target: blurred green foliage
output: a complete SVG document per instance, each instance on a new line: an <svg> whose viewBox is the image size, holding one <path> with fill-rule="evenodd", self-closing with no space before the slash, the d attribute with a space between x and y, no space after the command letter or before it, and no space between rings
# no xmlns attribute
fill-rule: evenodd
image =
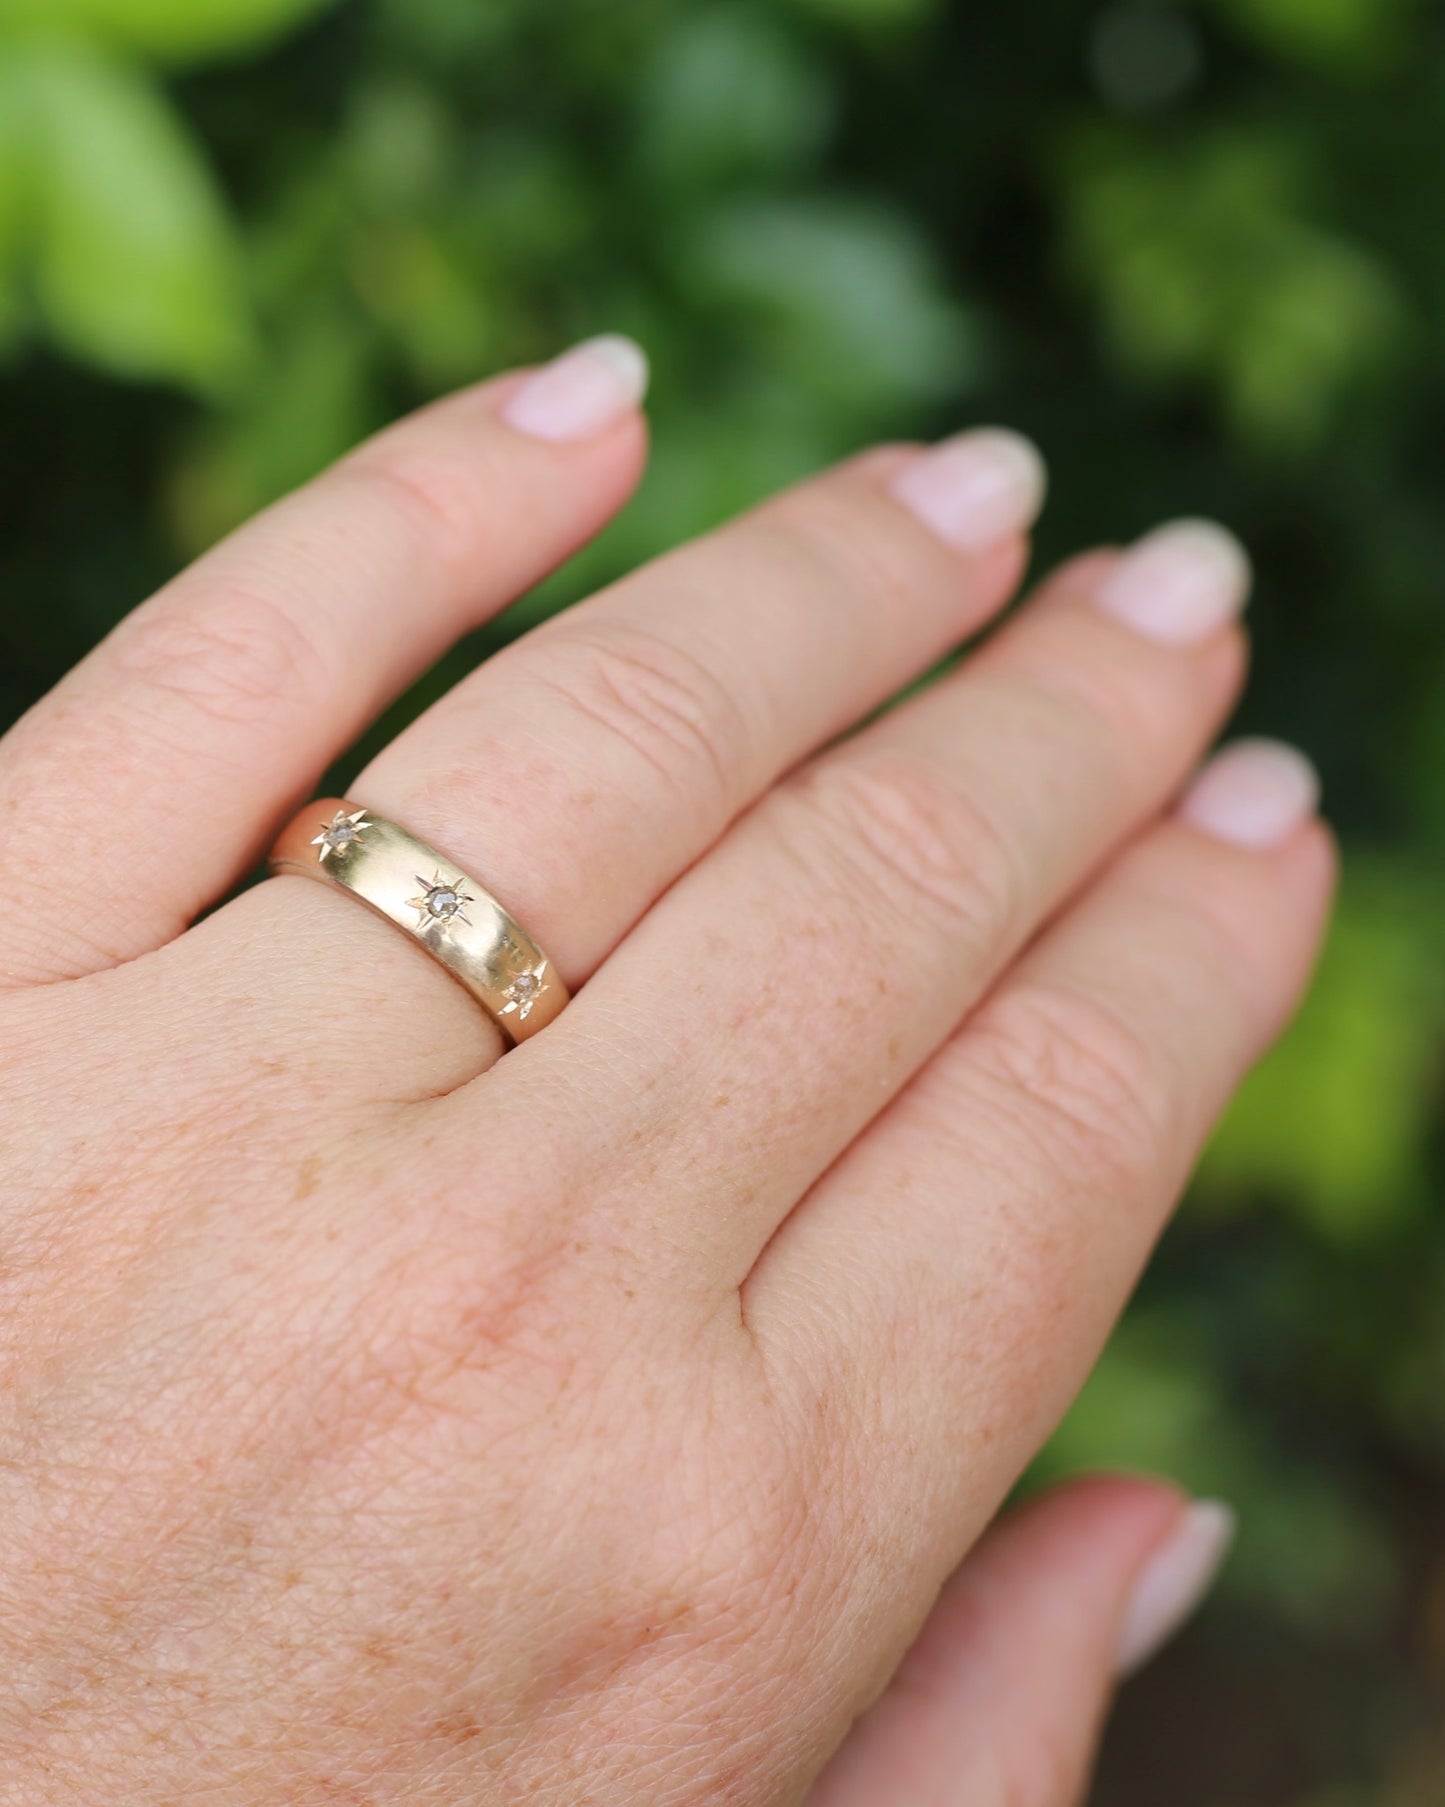
<svg viewBox="0 0 1445 1807"><path fill-rule="evenodd" d="M208 389L239 373L250 345L240 239L201 148L153 74L153 66L256 48L320 8L316 0L208 0L200 7L179 0L0 0L0 331L20 332L30 300L35 320L62 349L126 377L170 377Z"/></svg>
<svg viewBox="0 0 1445 1807"><path fill-rule="evenodd" d="M1215 1624L1134 1688L1107 1754L1101 1798L1135 1807L1440 1807L1445 1790L1445 1328L1445 1240L1439 1130L1445 1014L1445 516L1436 443L1445 391L1445 18L1430 0L1054 0L1028 8L913 0L0 0L0 724L37 695L128 605L187 556L407 404L602 327L636 332L657 362L655 468L630 513L502 632L868 439L999 417L1035 434L1055 472L1043 558L1186 511L1229 519L1258 554L1258 674L1246 721L1299 737L1320 759L1349 858L1339 924L1306 1015L1236 1105L1127 1323L1042 1467L1109 1461L1160 1467L1239 1503L1246 1533ZM496 641L484 635L452 656L386 723L388 732Z"/></svg>

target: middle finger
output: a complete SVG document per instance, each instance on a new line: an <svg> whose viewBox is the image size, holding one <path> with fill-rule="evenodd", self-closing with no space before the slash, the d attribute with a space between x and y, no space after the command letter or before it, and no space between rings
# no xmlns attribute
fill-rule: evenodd
<svg viewBox="0 0 1445 1807"><path fill-rule="evenodd" d="M591 1152L592 1169L605 1175L600 1208L606 1240L670 1267L669 1282L725 1295L742 1280L791 1206L948 1036L1027 941L1120 842L1168 802L1218 728L1243 678L1245 641L1234 621L1248 587L1245 556L1221 530L1187 522L1153 536L1120 559L1105 554L1075 564L955 674L780 784L653 912L516 1070L534 1079L560 1119L616 1126L615 1145Z"/></svg>

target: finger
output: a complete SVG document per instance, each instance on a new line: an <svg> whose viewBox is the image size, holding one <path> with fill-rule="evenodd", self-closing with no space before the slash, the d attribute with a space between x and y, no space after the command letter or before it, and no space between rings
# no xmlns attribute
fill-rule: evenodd
<svg viewBox="0 0 1445 1807"><path fill-rule="evenodd" d="M649 904L781 770L882 702L1002 607L1016 581L1044 482L1036 453L1013 435L986 430L949 442L929 459L903 450L871 454L785 494L718 532L658 562L506 650L402 735L357 782L357 798L402 820L494 876L576 980L585 976ZM901 503L939 465L959 495L948 539ZM566 824L565 833L528 836L509 865L518 822Z"/></svg>
<svg viewBox="0 0 1445 1807"><path fill-rule="evenodd" d="M778 1389L826 1448L861 1452L885 1559L947 1573L966 1529L983 1521L1058 1419L1089 1369L1209 1131L1237 1083L1297 1005L1327 917L1333 867L1331 841L1311 814L1316 790L1308 765L1286 749L1246 742L1208 768L1176 818L1143 838L1026 954L974 1016L786 1221L744 1290L745 1315ZM906 1519L909 1549L887 1547ZM920 1498L939 1503L933 1517L917 1509Z"/></svg>
<svg viewBox="0 0 1445 1807"><path fill-rule="evenodd" d="M620 1144L606 1162L623 1244L670 1262L683 1250L688 1279L730 1294L784 1214L948 1035L1024 942L1118 842L1164 804L1201 754L1234 698L1243 666L1243 639L1229 621L1244 598L1243 557L1215 529L1203 582L1213 585L1213 633L1181 646L1124 627L1100 606L1132 578L1131 559L1090 561L1013 620L959 674L902 707L774 791L645 921L546 1039L547 1085L592 1123L617 1123ZM1186 528L1182 551L1192 557L1201 529ZM1157 560L1154 540L1131 556Z"/></svg>
<svg viewBox="0 0 1445 1807"><path fill-rule="evenodd" d="M625 341L600 340L532 376L511 376L430 408L375 440L225 542L128 619L0 744L0 817L6 828L0 875L0 982L47 981L109 966L170 940L256 861L266 839L375 713L456 638L507 604L593 534L632 491L643 463L646 438L637 407L646 375L640 353ZM71 908L35 907L63 879Z"/></svg>
<svg viewBox="0 0 1445 1807"><path fill-rule="evenodd" d="M1003 605L1016 583L1043 488L1038 456L1013 435L992 431L967 435L929 453L888 448L823 475L658 563L504 650L401 736L351 787L354 801L403 823L497 895L574 985L754 796L808 751L884 701ZM297 899L292 879L243 900L234 930L285 916L287 982L328 984L322 941L342 922L359 961L385 961L399 1005L415 1016L418 983L445 1014L453 986L389 928L339 898ZM415 1081L444 1091L482 1068L502 1044L476 1009L449 1015ZM315 957L296 958L294 938L305 914L318 925Z"/></svg>
<svg viewBox="0 0 1445 1807"><path fill-rule="evenodd" d="M1192 1505L1169 1487L1141 1480L1100 1478L1071 1483L1030 1502L1004 1519L956 1571L884 1695L859 1721L807 1800L813 1807L1076 1807L1083 1801L1105 1712L1120 1677L1149 1659L1197 1607L1215 1577L1232 1537L1233 1515L1211 1501Z"/></svg>

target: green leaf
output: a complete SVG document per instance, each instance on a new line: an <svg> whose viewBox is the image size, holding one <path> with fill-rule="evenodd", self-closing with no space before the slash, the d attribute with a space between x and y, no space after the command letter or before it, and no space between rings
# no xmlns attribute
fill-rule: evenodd
<svg viewBox="0 0 1445 1807"><path fill-rule="evenodd" d="M1334 1477L1312 1468L1306 1451L1290 1451L1287 1458L1224 1388L1209 1350L1184 1314L1135 1311L1121 1327L1034 1470L1040 1479L1107 1469L1169 1474L1196 1495L1224 1498L1238 1505L1250 1533L1229 1571L1228 1586L1303 1628L1384 1620L1390 1612L1397 1565L1365 1501L1352 1498Z"/></svg>
<svg viewBox="0 0 1445 1807"><path fill-rule="evenodd" d="M69 352L127 377L175 380L204 390L222 386L242 368L251 342L239 258L231 224L200 150L160 93L137 72L76 48L31 46L23 55L23 76L34 126L37 169L35 284L38 303L51 335Z"/></svg>
<svg viewBox="0 0 1445 1807"><path fill-rule="evenodd" d="M262 49L332 4L335 0L0 0L0 29L8 33L53 37L64 36L140 52L165 60L201 59Z"/></svg>
<svg viewBox="0 0 1445 1807"><path fill-rule="evenodd" d="M1246 1084L1206 1157L1200 1178L1200 1201L1225 1209L1266 1191L1331 1242L1361 1242L1395 1232L1404 1214L1428 1196L1427 1145L1437 1103L1440 1021L1445 1011L1445 959L1438 943L1441 900L1438 888L1385 872L1355 874L1346 885L1320 973L1295 1026Z"/></svg>
<svg viewBox="0 0 1445 1807"><path fill-rule="evenodd" d="M682 17L660 41L641 84L638 133L641 158L655 181L693 192L700 185L796 168L812 160L832 126L835 97L825 73L817 62L805 57L776 19L717 7Z"/></svg>
<svg viewBox="0 0 1445 1807"><path fill-rule="evenodd" d="M1096 293L1111 351L1120 365L1160 387L1198 381L1213 389L1220 410L1245 439L1277 450L1300 451L1320 439L1340 409L1387 373L1404 339L1408 313L1394 271L1366 246L1310 217L1306 149L1287 134L1230 128L1164 149L1144 135L1104 130L1073 139L1064 172L1072 261L1081 282Z"/></svg>
<svg viewBox="0 0 1445 1807"><path fill-rule="evenodd" d="M307 481L377 424L365 371L365 341L360 327L350 315L319 306L312 315L293 312L285 339L225 412L217 412L193 441L170 489L169 513L179 544L198 553L289 489Z"/></svg>
<svg viewBox="0 0 1445 1807"><path fill-rule="evenodd" d="M1222 0L1222 8L1236 26L1266 49L1305 66L1354 80L1375 76L1394 65L1410 43L1411 29L1425 12L1420 0Z"/></svg>
<svg viewBox="0 0 1445 1807"><path fill-rule="evenodd" d="M836 406L872 409L936 400L963 385L977 365L972 319L950 294L925 242L899 215L857 201L759 199L721 209L703 221L683 247L679 274L752 327L770 362L811 394Z"/></svg>

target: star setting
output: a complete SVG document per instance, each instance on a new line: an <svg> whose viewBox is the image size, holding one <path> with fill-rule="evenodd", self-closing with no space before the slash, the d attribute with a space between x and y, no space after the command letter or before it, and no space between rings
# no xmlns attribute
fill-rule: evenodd
<svg viewBox="0 0 1445 1807"><path fill-rule="evenodd" d="M318 857L323 864L329 855L343 853L356 844L373 825L366 820L365 809L349 813L341 809L310 844L320 849Z"/></svg>
<svg viewBox="0 0 1445 1807"><path fill-rule="evenodd" d="M545 968L545 961L542 970L523 972L515 976L507 992L508 1001L501 1011L502 1016L516 1014L520 1021L526 1020L546 989L543 975Z"/></svg>
<svg viewBox="0 0 1445 1807"><path fill-rule="evenodd" d="M445 880L438 871L430 882L418 874L414 876L423 889L422 894L408 901L408 907L417 909L421 917L420 928L436 925L444 926L455 919L471 925L471 919L466 915L465 906L477 900L462 889L462 880Z"/></svg>

